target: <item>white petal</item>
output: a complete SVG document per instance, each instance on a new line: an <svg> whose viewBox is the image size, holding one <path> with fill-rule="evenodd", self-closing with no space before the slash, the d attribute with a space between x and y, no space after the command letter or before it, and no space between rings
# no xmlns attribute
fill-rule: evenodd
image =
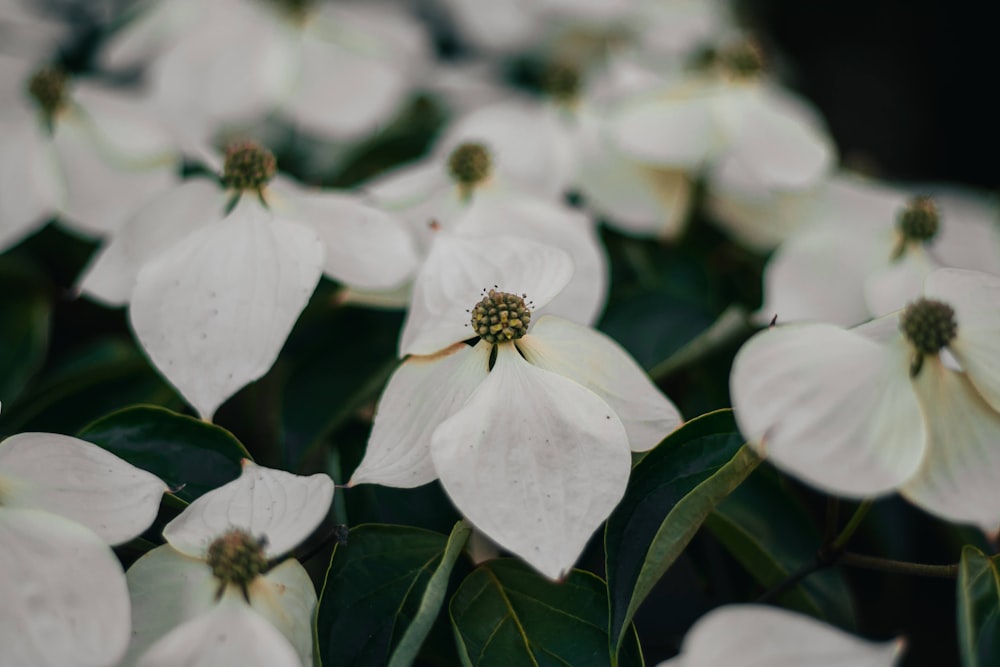
<svg viewBox="0 0 1000 667"><path fill-rule="evenodd" d="M99 144L107 156L124 165L129 164L136 167L174 161L177 150L174 141L165 128L154 122L142 108L138 99L114 90L110 90L85 82L77 82L73 92L73 100L82 109L91 128L95 142Z"/></svg>
<svg viewBox="0 0 1000 667"><path fill-rule="evenodd" d="M866 300L872 315L878 317L899 309L921 296L925 279L932 271L939 267L938 263L919 247L906 250L904 255L897 260L870 273L865 282Z"/></svg>
<svg viewBox="0 0 1000 667"><path fill-rule="evenodd" d="M334 491L334 484L326 474L318 473L307 477L259 466L244 459L241 477L198 498L163 529L164 538L181 553L198 558L204 555L211 542L233 528L242 528L254 537L267 537L265 552L269 559L285 554L304 541L328 514Z"/></svg>
<svg viewBox="0 0 1000 667"><path fill-rule="evenodd" d="M93 444L73 437L47 433L22 433L0 442L0 475L15 479L15 487L10 491L0 489L0 505L43 509L73 520L86 526L111 545L123 543L139 535L151 525L158 512L161 496L167 489L163 481Z"/></svg>
<svg viewBox="0 0 1000 667"><path fill-rule="evenodd" d="M418 257L413 237L401 221L377 208L367 205L357 196L316 190L300 189L287 197L287 208L279 209L279 214L288 219L306 225L317 232L323 241L326 255L324 271L328 276L351 287L373 290L394 288L413 275L418 265Z"/></svg>
<svg viewBox="0 0 1000 667"><path fill-rule="evenodd" d="M431 435L438 425L458 411L487 375L491 345L481 342L472 348L460 342L433 356L410 356L392 375L378 402L371 434L363 460L353 474L349 485L372 483L407 488L423 485L437 478L430 454Z"/></svg>
<svg viewBox="0 0 1000 667"><path fill-rule="evenodd" d="M546 576L554 579L563 576L578 558L589 538L615 507L625 491L631 464L626 431L612 410L603 400L577 383L527 363L511 344L500 344L494 368L471 397L464 408L440 426L432 436L431 453L443 486L460 511L480 530L507 550L514 552Z"/></svg>
<svg viewBox="0 0 1000 667"><path fill-rule="evenodd" d="M1000 234L994 224L998 217L997 202L979 193L962 190L953 190L932 194L941 216L938 233L932 241L932 255L945 266L977 270L1000 274Z"/></svg>
<svg viewBox="0 0 1000 667"><path fill-rule="evenodd" d="M936 359L926 358L914 384L923 409L929 431L929 445L922 464L913 479L902 488L901 494L933 514L955 522L974 523L984 531L994 533L1000 526L1000 486L996 483L1000 475L1000 450L997 446L997 434L1000 430L1000 415L987 404L965 376L946 368Z"/></svg>
<svg viewBox="0 0 1000 667"><path fill-rule="evenodd" d="M5 119L0 130L0 252L13 245L43 224L56 213L64 195L64 189L51 141L43 135L34 118L26 115L13 122Z"/></svg>
<svg viewBox="0 0 1000 667"><path fill-rule="evenodd" d="M77 523L43 511L5 508L0 509L0 597L0 663L7 665L34 665L52 667L114 667L124 654L129 638L129 601L123 572L112 550L91 531Z"/></svg>
<svg viewBox="0 0 1000 667"><path fill-rule="evenodd" d="M955 269L942 269L931 274L925 284L925 296L946 302L954 308L958 329L957 338L950 343L949 348L980 393L995 409L1000 410L1000 278L985 273Z"/></svg>
<svg viewBox="0 0 1000 667"><path fill-rule="evenodd" d="M167 544L153 549L133 563L126 574L132 610L132 637L123 666L134 665L136 659L158 640L179 625L207 613L215 606L219 585L206 561L183 555Z"/></svg>
<svg viewBox="0 0 1000 667"><path fill-rule="evenodd" d="M194 232L145 265L139 273L129 313L135 333L155 365L204 418L211 417L220 404L243 386L265 374L273 364L287 336L319 280L323 258L322 244L316 233L297 224L272 217L250 196L244 196L226 219Z"/></svg>
<svg viewBox="0 0 1000 667"><path fill-rule="evenodd" d="M736 420L744 437L755 443L775 465L830 493L854 497L863 497L890 491L908 479L919 466L927 443L918 403L909 383L909 351L900 336L884 345L828 324L782 326L756 334L737 354L729 381Z"/></svg>
<svg viewBox="0 0 1000 667"><path fill-rule="evenodd" d="M180 626L156 642L138 661L139 667L216 667L220 665L239 665L243 667L304 667L289 641L272 625L248 606L237 590L230 589L212 610Z"/></svg>
<svg viewBox="0 0 1000 667"><path fill-rule="evenodd" d="M534 309L543 308L568 284L573 272L573 264L568 254L556 248L525 239L504 236L472 239L463 238L441 231L415 281L412 300L402 335L400 347L401 354L434 354L456 342L473 336L468 312L482 299L483 291L495 286L501 291L518 295L526 294Z"/></svg>
<svg viewBox="0 0 1000 667"><path fill-rule="evenodd" d="M288 559L255 580L248 589L252 608L279 630L297 651L303 665L313 665L313 633L312 629L313 615L317 601L317 595L308 573L300 563L293 559Z"/></svg>
<svg viewBox="0 0 1000 667"><path fill-rule="evenodd" d="M682 423L682 419L676 407L660 391L627 352L607 336L597 331L557 317L545 316L536 322L530 334L515 343L530 363L568 378L590 389L610 405L627 429L631 450L644 451L653 447Z"/></svg>
<svg viewBox="0 0 1000 667"><path fill-rule="evenodd" d="M721 665L738 665L742 667L893 667L902 651L902 641L878 643L863 640L807 616L779 608L748 604L723 606L702 617L686 635L680 656L661 665L680 665L684 667L717 667Z"/></svg>

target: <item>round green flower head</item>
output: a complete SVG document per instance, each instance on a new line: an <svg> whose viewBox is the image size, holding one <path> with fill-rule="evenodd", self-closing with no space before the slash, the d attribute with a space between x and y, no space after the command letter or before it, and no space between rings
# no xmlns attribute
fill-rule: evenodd
<svg viewBox="0 0 1000 667"><path fill-rule="evenodd" d="M578 99L582 83L580 70L576 67L567 63L556 62L549 65L544 72L542 83L544 90L557 102L563 104L573 103Z"/></svg>
<svg viewBox="0 0 1000 667"><path fill-rule="evenodd" d="M492 161L488 150L480 143L469 142L461 144L452 151L448 161L449 172L455 181L464 188L472 188L488 179L492 171Z"/></svg>
<svg viewBox="0 0 1000 667"><path fill-rule="evenodd" d="M485 293L484 298L475 305L471 312L471 322L473 329L480 338L492 344L516 340L524 336L530 323L531 313L525 301L526 295L516 295L492 289Z"/></svg>
<svg viewBox="0 0 1000 667"><path fill-rule="evenodd" d="M241 529L232 529L212 542L208 549L206 559L215 577L220 583L220 591L230 584L238 586L245 592L252 581L267 570L267 559L264 553L266 540L253 538L248 532Z"/></svg>
<svg viewBox="0 0 1000 667"><path fill-rule="evenodd" d="M43 66L30 77L27 84L27 91L32 98L45 115L50 118L66 106L68 101L67 90L68 79L65 72L61 68L54 66Z"/></svg>
<svg viewBox="0 0 1000 667"><path fill-rule="evenodd" d="M957 324L954 310L950 305L934 299L920 298L907 306L900 319L900 330L915 349L916 354L914 363L911 367L911 376L916 376L921 369L923 356L936 354L953 340L957 334Z"/></svg>
<svg viewBox="0 0 1000 667"><path fill-rule="evenodd" d="M293 17L305 17L315 3L315 0L268 0L280 10Z"/></svg>
<svg viewBox="0 0 1000 667"><path fill-rule="evenodd" d="M233 143L226 149L222 180L226 186L241 191L260 191L274 176L276 172L276 160L273 154L255 141L247 140Z"/></svg>
<svg viewBox="0 0 1000 667"><path fill-rule="evenodd" d="M765 61L763 52L756 40L746 39L717 53L718 61L727 73L738 79L749 79L760 75L765 69Z"/></svg>
<svg viewBox="0 0 1000 667"><path fill-rule="evenodd" d="M907 205L899 214L897 218L897 228L906 241L927 242L934 238L939 231L940 219L937 207L932 198L925 196L917 196L910 200Z"/></svg>

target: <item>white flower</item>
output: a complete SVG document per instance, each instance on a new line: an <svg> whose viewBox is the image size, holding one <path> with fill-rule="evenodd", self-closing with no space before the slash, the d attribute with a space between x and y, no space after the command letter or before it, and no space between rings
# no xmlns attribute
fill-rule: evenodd
<svg viewBox="0 0 1000 667"><path fill-rule="evenodd" d="M304 540L327 515L334 491L333 481L323 473L305 477L260 467L244 459L241 477L198 498L163 530L167 544L150 551L129 568L127 576L132 605L133 637L125 663L147 666L244 665L311 667L313 646L311 621L316 601L315 590L304 568L293 558L274 564Z"/></svg>
<svg viewBox="0 0 1000 667"><path fill-rule="evenodd" d="M417 278L401 350L410 355L391 377L379 402L366 455L350 481L412 488L438 478L455 504L477 529L549 577L559 578L573 565L591 535L623 496L630 469L630 450L650 449L681 422L679 414L623 349L602 334L558 317L537 315L568 281L573 267L565 253L545 245L507 237L475 239L443 235L432 249L448 261L428 262ZM470 338L480 339L472 347L461 341Z"/></svg>
<svg viewBox="0 0 1000 667"><path fill-rule="evenodd" d="M771 667L778 664L799 667L891 667L897 663L904 646L902 640L878 643L863 640L807 616L778 608L752 604L723 606L708 613L693 626L685 638L680 655L659 665L659 667L718 667L725 664L743 667Z"/></svg>
<svg viewBox="0 0 1000 667"><path fill-rule="evenodd" d="M1000 524L1000 450L994 445L1000 422L1000 278L983 273L944 268L929 275L922 297L903 310L849 331L829 324L788 325L761 332L747 343L736 356L729 384L739 429L775 465L828 492L853 497L866 497L896 490L932 514L955 522L970 523L992 533Z"/></svg>
<svg viewBox="0 0 1000 667"><path fill-rule="evenodd" d="M4 600L0 614L0 663L7 665L41 665L78 667L114 667L124 654L129 640L129 600L122 568L109 546L123 543L142 533L154 521L165 484L154 476L136 468L92 444L71 437L44 433L23 433L0 442L0 543L4 544L0 558L0 596Z"/></svg>
<svg viewBox="0 0 1000 667"><path fill-rule="evenodd" d="M366 289L389 289L405 281L416 268L417 255L408 231L392 217L362 203L358 197L337 192L305 189L279 177L274 180L274 156L251 141L230 146L222 176L229 189L203 179L190 179L144 207L109 244L86 273L80 286L85 292L113 305L128 302L130 319L137 337L155 365L204 418L209 418L228 397L269 370L323 273L348 285ZM227 214L226 207L234 196L239 199Z"/></svg>

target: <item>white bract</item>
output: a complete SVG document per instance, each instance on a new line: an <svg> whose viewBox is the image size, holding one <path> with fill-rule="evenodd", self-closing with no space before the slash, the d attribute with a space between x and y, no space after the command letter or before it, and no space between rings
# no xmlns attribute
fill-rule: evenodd
<svg viewBox="0 0 1000 667"><path fill-rule="evenodd" d="M659 667L718 667L724 665L743 667L892 667L897 664L904 647L902 640L879 643L863 640L807 616L778 608L753 604L721 606L702 617L689 631L678 656L659 665Z"/></svg>
<svg viewBox="0 0 1000 667"><path fill-rule="evenodd" d="M270 667L312 667L312 618L317 596L306 570L293 558L274 564L309 536L327 514L335 490L332 480L323 473L305 477L258 466L244 459L241 477L198 498L163 529L167 544L150 551L129 568L127 576L132 605L132 639L124 665L158 666L235 665Z"/></svg>
<svg viewBox="0 0 1000 667"><path fill-rule="evenodd" d="M23 433L0 442L0 573L0 663L7 665L41 665L55 667L114 667L125 653L130 633L129 600L122 568L109 546L124 543L142 533L154 521L165 484L154 476L136 468L95 445L71 437L45 433Z"/></svg>
<svg viewBox="0 0 1000 667"><path fill-rule="evenodd" d="M995 440L1000 424L1000 348L1000 277L972 271L941 269L928 276L922 297L903 310L852 330L826 324L787 325L758 333L737 353L729 383L737 421L744 436L777 466L830 493L858 498L898 491L925 510L950 521L971 523L990 533L1000 527L1000 453Z"/></svg>
<svg viewBox="0 0 1000 667"><path fill-rule="evenodd" d="M224 401L243 386L265 374L274 363L288 335L323 274L355 288L387 290L404 282L416 268L417 256L413 241L401 223L350 194L304 188L280 177L273 179L275 167L273 155L250 141L230 146L221 178L228 187L201 178L189 180L144 206L102 251L81 282L82 291L112 305L128 303L131 324L152 362L204 418L210 418ZM235 196L237 201L230 211L226 208Z"/></svg>
<svg viewBox="0 0 1000 667"><path fill-rule="evenodd" d="M117 230L130 212L155 193L176 182L176 155L169 137L160 127L145 119L128 99L92 85L74 84L62 70L0 55L0 250L9 247L56 215L68 226L88 234L105 234Z"/></svg>
<svg viewBox="0 0 1000 667"><path fill-rule="evenodd" d="M625 491L631 464L630 452L649 449L680 424L680 415L622 348L601 333L560 318L537 315L569 281L573 266L565 253L549 246L510 237L483 239L442 236L432 249L443 261L428 261L418 275L400 349L409 356L391 377L379 402L365 457L351 479L351 484L372 483L411 488L439 479L456 506L478 530L552 579L563 576L579 556L591 534L606 519ZM476 337L474 346L462 341Z"/></svg>

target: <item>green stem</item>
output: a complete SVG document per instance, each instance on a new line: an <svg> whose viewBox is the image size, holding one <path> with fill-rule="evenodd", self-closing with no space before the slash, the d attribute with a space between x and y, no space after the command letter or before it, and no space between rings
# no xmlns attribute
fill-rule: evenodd
<svg viewBox="0 0 1000 667"><path fill-rule="evenodd" d="M837 562L843 565L891 573L906 574L929 577L948 578L954 579L958 577L959 564L941 565L934 565L908 562L863 555L850 552L844 552L839 555Z"/></svg>
<svg viewBox="0 0 1000 667"><path fill-rule="evenodd" d="M829 547L833 553L841 552L847 543L856 531L872 506L873 501L869 500L864 500L857 508L849 520L847 524L840 533L833 541Z"/></svg>

